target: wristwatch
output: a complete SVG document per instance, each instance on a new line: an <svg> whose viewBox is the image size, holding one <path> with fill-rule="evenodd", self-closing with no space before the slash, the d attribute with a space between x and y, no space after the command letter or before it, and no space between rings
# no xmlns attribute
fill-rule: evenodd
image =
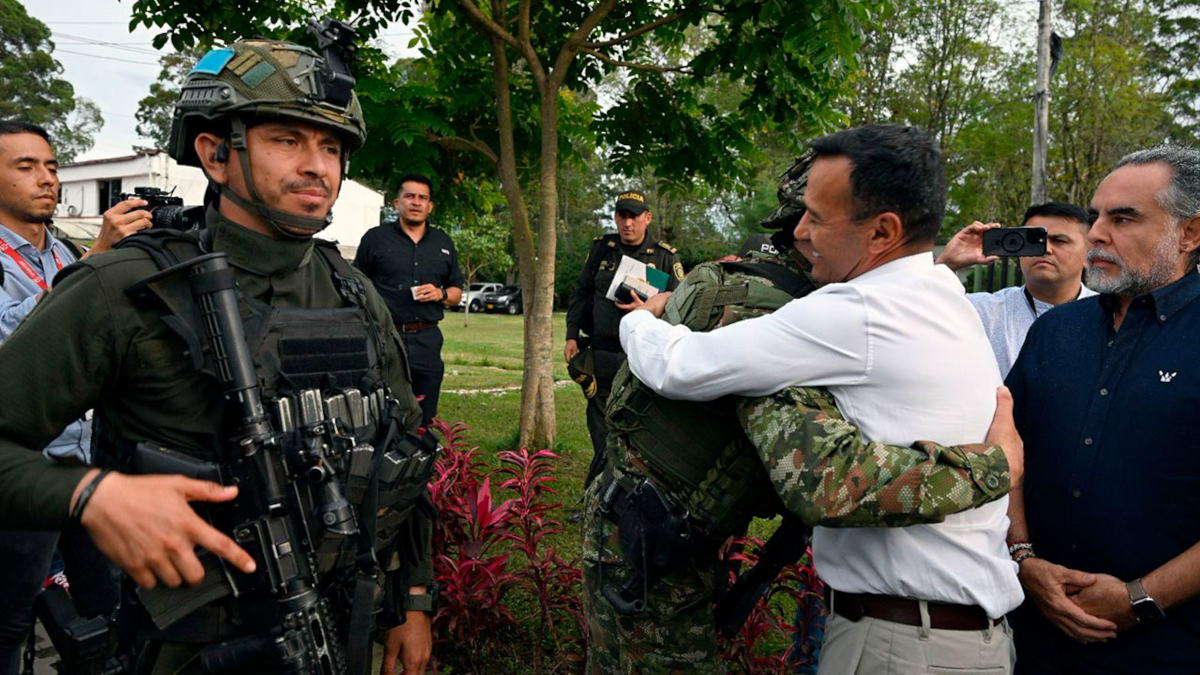
<svg viewBox="0 0 1200 675"><path fill-rule="evenodd" d="M1129 582L1126 585L1132 608L1139 624L1150 624L1165 618L1165 614L1155 600L1145 592L1140 578Z"/></svg>

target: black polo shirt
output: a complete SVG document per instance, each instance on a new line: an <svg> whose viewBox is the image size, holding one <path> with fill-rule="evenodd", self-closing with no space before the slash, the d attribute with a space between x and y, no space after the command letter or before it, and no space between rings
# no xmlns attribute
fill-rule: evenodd
<svg viewBox="0 0 1200 675"><path fill-rule="evenodd" d="M1006 382L1014 395L1016 424L1025 444L1025 507L1031 542L1040 557L1076 570L1109 574L1126 581L1144 576L1200 541L1200 447L1196 423L1200 414L1200 276L1194 270L1176 283L1133 299L1118 332L1112 329L1112 297L1103 295L1068 303L1046 313L1034 324ZM1014 619L1019 672L1039 672L1038 663L1060 663L1079 673L1200 673L1200 598L1194 598L1168 610L1164 622L1134 628L1105 643L1085 644L1073 642L1044 619L1028 598Z"/></svg>
<svg viewBox="0 0 1200 675"><path fill-rule="evenodd" d="M370 278L387 305L396 323L440 321L444 315L444 306L439 302L418 302L413 299L411 288L429 283L444 289L463 286L463 278L458 265L457 256L452 240L443 230L427 225L423 237L416 242L403 232L399 224L385 224L370 229L362 238L353 263Z"/></svg>

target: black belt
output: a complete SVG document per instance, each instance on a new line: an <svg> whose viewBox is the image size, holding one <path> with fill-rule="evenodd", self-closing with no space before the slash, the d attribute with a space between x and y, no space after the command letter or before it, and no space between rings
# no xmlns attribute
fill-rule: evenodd
<svg viewBox="0 0 1200 675"><path fill-rule="evenodd" d="M395 323L397 330L403 333L408 333L431 329L437 327L438 323L437 321L429 321L425 322L421 322Z"/></svg>
<svg viewBox="0 0 1200 675"><path fill-rule="evenodd" d="M884 595L845 593L830 589L832 596L832 611L852 621L857 621L865 616L907 625L920 627L922 623L918 600ZM1002 619L991 620L982 608L976 605L961 605L928 601L929 628L943 630L985 630L1000 623Z"/></svg>

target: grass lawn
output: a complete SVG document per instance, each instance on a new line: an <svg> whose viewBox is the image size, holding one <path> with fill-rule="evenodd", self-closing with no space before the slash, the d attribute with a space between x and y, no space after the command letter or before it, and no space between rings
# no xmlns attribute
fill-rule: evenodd
<svg viewBox="0 0 1200 675"><path fill-rule="evenodd" d="M497 451L515 449L517 444L523 341L522 316L474 313L468 317L468 326L463 326L463 312L448 314L441 324L444 340L442 355L447 368L439 404L438 417L449 422L459 421L468 425L467 439L493 457ZM585 400L579 387L568 381L565 365L559 357L554 367L554 378L559 384L555 393L557 429L555 452L561 455L558 474L560 495L564 504L572 509L581 492L583 478L593 455L585 421ZM561 354L565 332L565 313L554 314L554 354ZM455 393L508 388L503 393L489 392Z"/></svg>

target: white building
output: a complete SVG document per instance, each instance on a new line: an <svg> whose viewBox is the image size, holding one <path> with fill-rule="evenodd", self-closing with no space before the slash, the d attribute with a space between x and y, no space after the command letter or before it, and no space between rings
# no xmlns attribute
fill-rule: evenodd
<svg viewBox="0 0 1200 675"><path fill-rule="evenodd" d="M99 231L102 213L110 207L121 193L131 193L138 187L152 187L174 192L187 206L201 203L208 182L199 168L179 165L163 151L154 149L139 149L134 155L69 163L59 167L60 203L55 215L55 224L72 239L93 240ZM385 204L383 195L352 180L344 181L340 195L333 209L333 223L320 237L338 241L343 255L352 258L362 236L368 229L379 224L381 207Z"/></svg>

